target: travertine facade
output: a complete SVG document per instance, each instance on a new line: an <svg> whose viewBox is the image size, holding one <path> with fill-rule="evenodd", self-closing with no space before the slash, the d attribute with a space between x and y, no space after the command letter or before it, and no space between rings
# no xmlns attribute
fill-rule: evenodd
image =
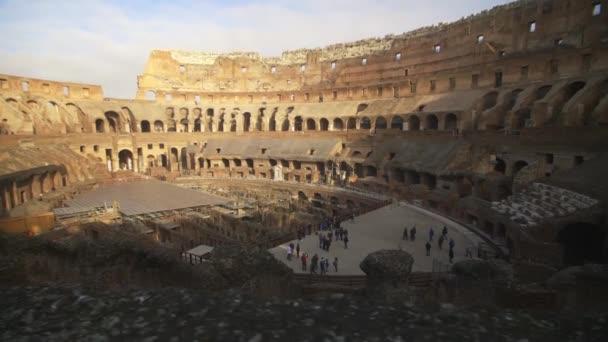
<svg viewBox="0 0 608 342"><path fill-rule="evenodd" d="M99 167L108 171L129 170L170 179L179 175L196 175L208 178L263 178L298 182L348 185L422 201L423 205L474 225L494 244L503 245L519 263L534 262L550 269L575 261L563 259L563 250L577 249L560 239L560 233L582 222L598 229L591 235L605 240L599 258L606 258L606 191L604 179L571 181L572 171L584 175L588 160L603 168L608 149L608 4L604 1L518 1L451 23L425 28L413 32L316 49L284 52L280 57L263 57L255 53L219 53L152 50L143 74L138 77L138 91L135 100L105 99L100 86L53 82L0 74L0 126L2 150L11 150L28 143L36 146L64 144L76 153L94 160L84 178L71 175L70 167L61 169L75 182L102 176ZM36 192L14 190L40 181L34 175L23 178L13 169L0 173L2 211L7 214L32 199ZM535 202L561 195L566 187L597 202L587 207L566 206L563 215L544 215L553 209ZM534 182L556 184L559 190L534 192L539 198L519 197ZM21 171L37 167L34 161L18 164ZM511 209L497 206L500 200Z"/></svg>

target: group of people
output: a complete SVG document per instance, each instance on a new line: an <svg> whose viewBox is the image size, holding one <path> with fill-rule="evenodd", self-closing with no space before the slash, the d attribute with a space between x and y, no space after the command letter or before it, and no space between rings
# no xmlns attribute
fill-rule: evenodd
<svg viewBox="0 0 608 342"><path fill-rule="evenodd" d="M317 269L319 269L319 274L323 275L329 272L330 268L330 262L328 258L321 257L319 261L319 255L314 254L310 261L310 266L308 266L308 259L309 257L307 253L304 253L301 258L302 268L305 272L309 270L311 274L317 274ZM335 257L332 263L336 274L338 271L338 259L339 258Z"/></svg>
<svg viewBox="0 0 608 342"><path fill-rule="evenodd" d="M348 229L339 228L331 229L331 227L327 233L322 232L321 230L318 234L319 238L319 248L320 248L326 251L329 251L331 244L334 240L338 241L339 240L344 242L344 248L347 249L349 240Z"/></svg>
<svg viewBox="0 0 608 342"><path fill-rule="evenodd" d="M404 227L403 235L401 240L411 241L415 241L416 237L416 224L410 229L408 231L408 226ZM442 230L441 234L437 240L438 248L442 250L444 242L448 240L448 230L445 225ZM432 226L429 231L429 238L425 245L426 251L426 256L430 256L431 248L435 233L435 232ZM455 242L453 238L450 237L448 242L449 248L448 254L449 256L449 262L453 263Z"/></svg>

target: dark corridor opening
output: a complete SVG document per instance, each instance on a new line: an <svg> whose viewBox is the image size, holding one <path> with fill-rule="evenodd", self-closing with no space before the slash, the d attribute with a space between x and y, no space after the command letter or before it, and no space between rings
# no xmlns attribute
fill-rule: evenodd
<svg viewBox="0 0 608 342"><path fill-rule="evenodd" d="M586 262L603 263L603 247L606 236L606 232L602 230L600 226L587 223L573 223L567 225L559 232L557 240L563 246L563 258L564 264L568 266L575 265L581 265Z"/></svg>

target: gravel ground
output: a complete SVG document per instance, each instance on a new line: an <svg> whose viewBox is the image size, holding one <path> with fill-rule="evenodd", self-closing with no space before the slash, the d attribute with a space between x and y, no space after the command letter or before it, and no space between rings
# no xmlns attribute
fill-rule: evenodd
<svg viewBox="0 0 608 342"><path fill-rule="evenodd" d="M549 312L531 312L475 308L459 309L450 304L442 304L440 309L433 312L405 304L372 302L360 297L335 294L312 300L292 299L252 299L233 290L217 293L205 293L197 290L172 288L149 290L114 291L56 287L17 287L0 289L0 340L5 341L261 341L511 341L606 341L608 334L608 312L565 317Z"/></svg>

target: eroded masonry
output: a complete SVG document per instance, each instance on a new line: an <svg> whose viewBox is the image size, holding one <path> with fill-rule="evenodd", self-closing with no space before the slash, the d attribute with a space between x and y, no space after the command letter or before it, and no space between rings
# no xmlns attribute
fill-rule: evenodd
<svg viewBox="0 0 608 342"><path fill-rule="evenodd" d="M221 203L193 205L134 214L129 219L149 222L139 233L154 231L159 240L180 245L215 244L233 241L256 241L265 229L274 238L327 216L372 210L391 198L405 200L465 224L507 257L522 273L540 277L568 265L606 261L608 217L608 2L555 0L551 1L519 1L450 23L419 29L408 33L308 50L285 51L280 57L264 57L252 52L221 54L199 52L153 50L139 79L136 99L104 98L102 87L0 74L0 210L6 231L38 233L51 229L60 217L84 219L97 215L95 206L77 213L51 211L90 189L156 177L193 190L202 189L231 199Z"/></svg>

